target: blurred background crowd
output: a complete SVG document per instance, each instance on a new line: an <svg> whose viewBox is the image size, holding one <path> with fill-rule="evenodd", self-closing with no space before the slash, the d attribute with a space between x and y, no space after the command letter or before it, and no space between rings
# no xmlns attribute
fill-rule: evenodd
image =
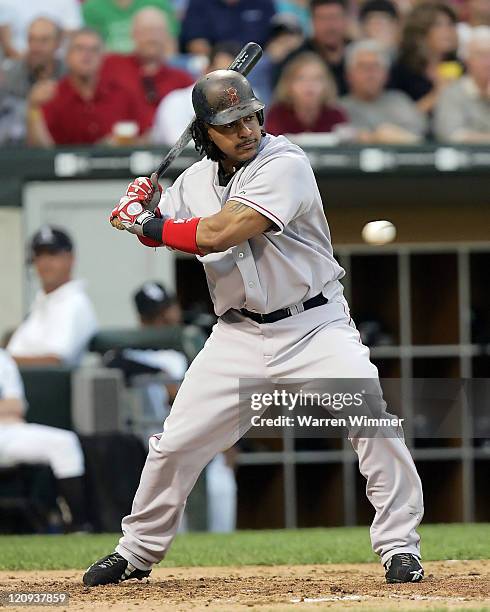
<svg viewBox="0 0 490 612"><path fill-rule="evenodd" d="M266 130L273 134L321 133L326 144L345 142L402 144L431 140L472 143L490 141L490 0L190 0L45 0L41 2L5 0L0 1L0 143L47 147L56 145L173 143L192 115L190 95L193 82L206 71L226 67L246 41L256 41L264 47L264 56L250 77L257 95L267 104Z"/></svg>

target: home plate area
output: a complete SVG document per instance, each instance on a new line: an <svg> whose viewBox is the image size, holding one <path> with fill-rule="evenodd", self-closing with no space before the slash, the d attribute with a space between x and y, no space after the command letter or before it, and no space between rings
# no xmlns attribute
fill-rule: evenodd
<svg viewBox="0 0 490 612"><path fill-rule="evenodd" d="M490 560L472 561L442 561L425 563L426 579L420 584L389 585L385 583L381 566L376 564L280 566L262 566L203 568L155 568L149 580L138 582L132 581L116 585L92 588L84 587L81 583L82 572L68 570L0 573L0 593L16 591L35 592L68 592L70 597L68 606L61 606L72 612L93 610L130 611L191 610L283 610L322 609L363 610L453 610L467 609L490 610ZM31 608L23 606L17 609L25 611Z"/></svg>

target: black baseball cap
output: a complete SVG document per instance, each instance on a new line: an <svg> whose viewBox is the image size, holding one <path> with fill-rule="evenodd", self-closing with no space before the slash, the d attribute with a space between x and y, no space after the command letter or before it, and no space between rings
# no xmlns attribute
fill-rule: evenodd
<svg viewBox="0 0 490 612"><path fill-rule="evenodd" d="M175 303L175 296L169 293L167 289L160 283L156 282L146 282L134 295L134 301L139 315L143 317L152 317L159 313L162 310Z"/></svg>
<svg viewBox="0 0 490 612"><path fill-rule="evenodd" d="M49 253L54 254L62 252L73 252L73 241L67 232L59 228L49 225L44 225L33 235L30 245L30 254L31 258L42 253Z"/></svg>
<svg viewBox="0 0 490 612"><path fill-rule="evenodd" d="M396 20L399 18L399 15L395 4L389 0L366 0L362 5L360 9L359 16L360 20L363 21L367 18L370 13L378 12L384 13Z"/></svg>

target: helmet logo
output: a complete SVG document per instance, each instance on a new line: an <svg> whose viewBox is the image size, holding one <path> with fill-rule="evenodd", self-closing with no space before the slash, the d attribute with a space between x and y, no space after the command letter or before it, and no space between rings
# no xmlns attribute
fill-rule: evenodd
<svg viewBox="0 0 490 612"><path fill-rule="evenodd" d="M234 105L239 104L240 100L237 89L233 87L230 87L226 89L226 91L230 105Z"/></svg>

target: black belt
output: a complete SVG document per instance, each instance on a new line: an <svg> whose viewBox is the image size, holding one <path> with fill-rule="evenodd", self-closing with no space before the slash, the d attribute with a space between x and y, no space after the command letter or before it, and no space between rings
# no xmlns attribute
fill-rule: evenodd
<svg viewBox="0 0 490 612"><path fill-rule="evenodd" d="M299 305L277 310L267 314L263 314L257 313L244 309L240 309L240 313L258 323L273 323L307 310L326 304L329 301L322 294L318 294Z"/></svg>

